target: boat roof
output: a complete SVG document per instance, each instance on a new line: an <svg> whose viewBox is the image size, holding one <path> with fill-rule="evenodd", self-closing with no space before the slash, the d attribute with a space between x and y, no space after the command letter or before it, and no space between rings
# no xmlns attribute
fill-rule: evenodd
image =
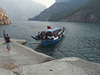
<svg viewBox="0 0 100 75"><path fill-rule="evenodd" d="M44 30L46 32L53 32L58 30L62 28L63 27L59 27L59 28L52 29Z"/></svg>

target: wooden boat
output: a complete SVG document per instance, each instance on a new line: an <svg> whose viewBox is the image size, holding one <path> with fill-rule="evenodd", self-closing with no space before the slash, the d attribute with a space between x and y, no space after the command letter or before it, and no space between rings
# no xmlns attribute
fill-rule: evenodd
<svg viewBox="0 0 100 75"><path fill-rule="evenodd" d="M56 29L51 29L50 25L49 27L48 25L47 28L49 30L46 30L39 32L38 33L34 38L34 36L30 36L34 39L37 40L42 40L40 41L44 44L42 45L47 45L55 43L61 40L64 34L65 30L65 28L64 27L54 28Z"/></svg>

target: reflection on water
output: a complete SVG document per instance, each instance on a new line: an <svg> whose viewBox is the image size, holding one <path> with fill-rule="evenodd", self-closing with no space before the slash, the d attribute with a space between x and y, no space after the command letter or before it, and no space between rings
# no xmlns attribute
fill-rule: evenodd
<svg viewBox="0 0 100 75"><path fill-rule="evenodd" d="M80 23L64 22L47 22L31 21L27 22L28 21L24 22L19 22L13 23L10 25L8 25L0 26L0 37L3 37L2 32L4 30L6 30L6 34L7 33L9 34L11 38L23 39L27 40L27 43L24 45L27 46L39 52L41 52L51 56L57 59L67 57L79 57L83 59L91 61L100 63L100 26L99 24L91 23ZM39 31L45 30L47 25L53 27L51 28L61 27L65 27L66 30L64 31L66 32L63 39L57 43L51 45L45 46L41 45L40 41L37 41L31 38L32 34L34 37L38 32Z"/></svg>
<svg viewBox="0 0 100 75"><path fill-rule="evenodd" d="M35 50L38 50L36 51L44 53L50 56L54 56L55 54L55 50L57 47L58 49L61 44L62 44L65 37L66 36L64 36L61 41L58 42L50 45L43 46L42 43L39 43L37 47L36 46ZM61 50L61 52L62 52L62 51Z"/></svg>

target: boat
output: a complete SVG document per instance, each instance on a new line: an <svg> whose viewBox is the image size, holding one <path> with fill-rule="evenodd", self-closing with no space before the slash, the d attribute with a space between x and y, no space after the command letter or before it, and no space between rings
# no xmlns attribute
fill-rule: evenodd
<svg viewBox="0 0 100 75"><path fill-rule="evenodd" d="M38 33L36 36L31 36L32 38L36 40L40 40L43 44L44 45L49 45L60 41L62 38L65 32L65 28L64 27L54 28L56 29L51 29L51 27L49 26L47 26L47 30L46 30L39 32Z"/></svg>

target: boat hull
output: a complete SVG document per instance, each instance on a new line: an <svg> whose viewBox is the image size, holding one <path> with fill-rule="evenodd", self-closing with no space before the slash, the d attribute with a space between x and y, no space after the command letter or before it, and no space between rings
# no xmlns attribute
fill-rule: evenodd
<svg viewBox="0 0 100 75"><path fill-rule="evenodd" d="M55 40L51 41L42 40L44 46L47 45L48 45L58 42L62 39L62 37Z"/></svg>

